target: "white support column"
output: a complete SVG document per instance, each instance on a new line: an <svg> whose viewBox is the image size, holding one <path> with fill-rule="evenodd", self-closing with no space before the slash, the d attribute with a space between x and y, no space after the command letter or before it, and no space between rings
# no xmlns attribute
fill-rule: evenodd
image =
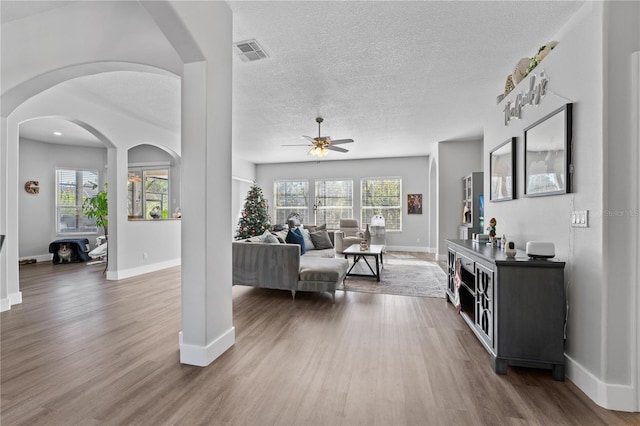
<svg viewBox="0 0 640 426"><path fill-rule="evenodd" d="M1 117L0 120L0 207L0 234L7 235L7 219L6 215L7 209L7 200L8 160L8 146L7 121L7 117ZM10 304L8 294L8 276L7 271L8 257L3 247L0 251L0 313L10 309Z"/></svg>
<svg viewBox="0 0 640 426"><path fill-rule="evenodd" d="M19 288L18 267L18 173L19 155L18 124L13 120L2 117L2 188L2 195L4 216L2 220L3 232L6 236L0 259L1 270L0 275L1 282L0 303L0 311L7 310L13 305L22 303L22 295Z"/></svg>
<svg viewBox="0 0 640 426"><path fill-rule="evenodd" d="M224 2L173 2L173 7L187 27L207 60L185 64L182 85L182 317L182 330L180 334L180 359L182 363L201 366L208 365L235 343L235 332L232 322L231 273L231 242L225 229L231 221L230 205L231 201L231 73L232 13Z"/></svg>
<svg viewBox="0 0 640 426"><path fill-rule="evenodd" d="M122 228L119 221L127 220L127 191L114 191L112 188L127 188L128 166L128 153L127 149L119 148L107 148L107 179L109 191L108 204L109 211L108 220L108 268L106 276L108 280L118 280L120 277L118 273L119 267L123 262L118 261L126 250L117 250L121 243Z"/></svg>

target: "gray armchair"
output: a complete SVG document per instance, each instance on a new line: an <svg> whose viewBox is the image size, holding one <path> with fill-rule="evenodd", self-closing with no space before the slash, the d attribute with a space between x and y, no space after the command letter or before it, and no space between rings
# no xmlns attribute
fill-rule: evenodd
<svg viewBox="0 0 640 426"><path fill-rule="evenodd" d="M343 250L354 244L359 244L364 239L364 235L360 228L356 219L340 219L339 230L335 232L334 237L335 249L337 254L341 254Z"/></svg>

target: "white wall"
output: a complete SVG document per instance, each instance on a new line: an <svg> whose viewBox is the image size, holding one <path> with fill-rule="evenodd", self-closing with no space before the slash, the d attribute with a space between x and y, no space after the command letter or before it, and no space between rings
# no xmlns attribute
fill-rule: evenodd
<svg viewBox="0 0 640 426"><path fill-rule="evenodd" d="M438 225L438 259L446 260L447 247L445 239L458 239L459 234L458 230L462 223L463 205L463 178L474 172L483 172L482 153L483 145L481 140L469 141L451 141L441 142L437 144L438 160L437 168L439 185L438 190L439 194L438 207L439 220ZM485 218L488 215L485 209Z"/></svg>
<svg viewBox="0 0 640 426"><path fill-rule="evenodd" d="M485 217L497 217L498 233L513 236L519 249L529 240L545 240L555 242L557 258L566 261L565 275L568 303L567 339L565 348L568 377L599 404L609 408L631 410L635 407L637 387L630 382L638 360L634 359L636 336L630 336L636 310L633 295L638 284L634 268L636 235L634 218L607 216L605 212L637 208L637 153L631 140L630 91L631 52L639 47L638 2L586 3L583 8L555 38L560 43L533 73L545 71L550 79L547 93L538 107L524 107L521 120L512 120L507 127L504 123L504 101L486 114L484 146L484 169L488 170L489 152L508 137L517 136L517 200L485 204ZM524 150L523 129L568 102L573 102L573 191L570 195L524 198ZM589 228L573 228L569 225L571 210L589 210ZM506 99L512 100L529 85L529 76ZM489 179L485 174L485 194L489 189ZM537 40L538 45L549 40Z"/></svg>
<svg viewBox="0 0 640 426"><path fill-rule="evenodd" d="M260 164L256 166L257 172L257 181L269 203L270 214L274 217L273 209L274 205L273 182L277 180L296 179L309 179L310 200L315 200L315 179L334 178L348 178L353 179L354 187L354 215L359 221L361 196L360 185L360 179L367 177L402 177L402 197L403 211L401 232L386 231L387 244L391 249L425 251L431 251L429 245L429 177L429 156L420 157L379 159L363 160L346 160L280 164ZM423 214L407 215L406 200L409 193L423 193Z"/></svg>
<svg viewBox="0 0 640 426"><path fill-rule="evenodd" d="M113 69L126 69L123 64L130 64L132 68L140 68L144 64L179 74L182 70L182 60L158 28L141 2L125 1L92 2L91 7L86 7L87 2L79 1L26 18L2 23L2 72L0 76L3 96L2 115L6 116L25 99L59 82L78 76L94 73L111 66L107 64L103 67L94 65L105 61L121 61Z"/></svg>
<svg viewBox="0 0 640 426"><path fill-rule="evenodd" d="M19 190L19 258L50 259L48 248L51 241L62 238L68 238L69 234L56 234L56 213L55 209L56 195L56 181L55 170L60 167L90 170L97 170L99 174L100 184L106 180L106 172L104 167L106 163L107 152L106 148L94 148L64 145L55 145L21 138L19 146L20 160L18 181L22 184L31 180L39 181L40 194L30 194L23 190ZM94 246L96 233L88 234L74 234L73 237L88 238L92 247Z"/></svg>

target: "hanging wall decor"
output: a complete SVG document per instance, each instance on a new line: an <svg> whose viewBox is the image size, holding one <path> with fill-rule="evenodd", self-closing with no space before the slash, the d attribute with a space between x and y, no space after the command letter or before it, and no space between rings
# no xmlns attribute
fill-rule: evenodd
<svg viewBox="0 0 640 426"><path fill-rule="evenodd" d="M39 192L39 183L40 182L31 180L32 181L27 181L24 186L26 192L32 194L38 194Z"/></svg>
<svg viewBox="0 0 640 426"><path fill-rule="evenodd" d="M516 162L516 138L512 137L494 149L490 153L490 173L491 177L490 184L490 199L492 202L497 201L510 200L516 198L515 193L516 184L515 186L516 176L515 172Z"/></svg>
<svg viewBox="0 0 640 426"><path fill-rule="evenodd" d="M524 194L528 197L570 193L572 183L571 179L572 169L571 153L572 143L572 104L568 103L528 127L524 129Z"/></svg>
<svg viewBox="0 0 640 426"><path fill-rule="evenodd" d="M422 214L422 194L407 194L407 200L408 214Z"/></svg>

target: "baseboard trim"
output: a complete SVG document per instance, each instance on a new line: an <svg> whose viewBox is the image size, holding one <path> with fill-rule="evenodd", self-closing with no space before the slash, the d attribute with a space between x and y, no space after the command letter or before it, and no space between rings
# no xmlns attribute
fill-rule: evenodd
<svg viewBox="0 0 640 426"><path fill-rule="evenodd" d="M631 385L610 384L603 382L569 356L565 354L566 360L566 376L583 392L597 404L606 409L613 410L631 412L638 410L636 406L635 391Z"/></svg>
<svg viewBox="0 0 640 426"><path fill-rule="evenodd" d="M0 312L4 312L10 310L11 308L11 304L9 298L3 298L5 299L0 299Z"/></svg>
<svg viewBox="0 0 640 426"><path fill-rule="evenodd" d="M185 364L204 367L210 364L232 346L235 342L235 327L231 327L229 330L210 343L206 346L200 346L183 343L183 332L179 331L180 363Z"/></svg>
<svg viewBox="0 0 640 426"><path fill-rule="evenodd" d="M107 270L106 276L107 280L119 280L141 275L181 265L181 258L177 258L170 260L151 264L139 267L131 268L122 270L114 271Z"/></svg>
<svg viewBox="0 0 640 426"><path fill-rule="evenodd" d="M22 303L22 293L20 292L16 292L14 293L10 293L8 296L9 301L11 306Z"/></svg>
<svg viewBox="0 0 640 426"><path fill-rule="evenodd" d="M51 254L41 254L43 255L38 255L21 257L17 260L21 261L25 260L34 259L38 262L48 262L52 261L53 255Z"/></svg>
<svg viewBox="0 0 640 426"><path fill-rule="evenodd" d="M436 256L436 260L439 261L446 261L448 260L448 256L447 255L437 254Z"/></svg>

